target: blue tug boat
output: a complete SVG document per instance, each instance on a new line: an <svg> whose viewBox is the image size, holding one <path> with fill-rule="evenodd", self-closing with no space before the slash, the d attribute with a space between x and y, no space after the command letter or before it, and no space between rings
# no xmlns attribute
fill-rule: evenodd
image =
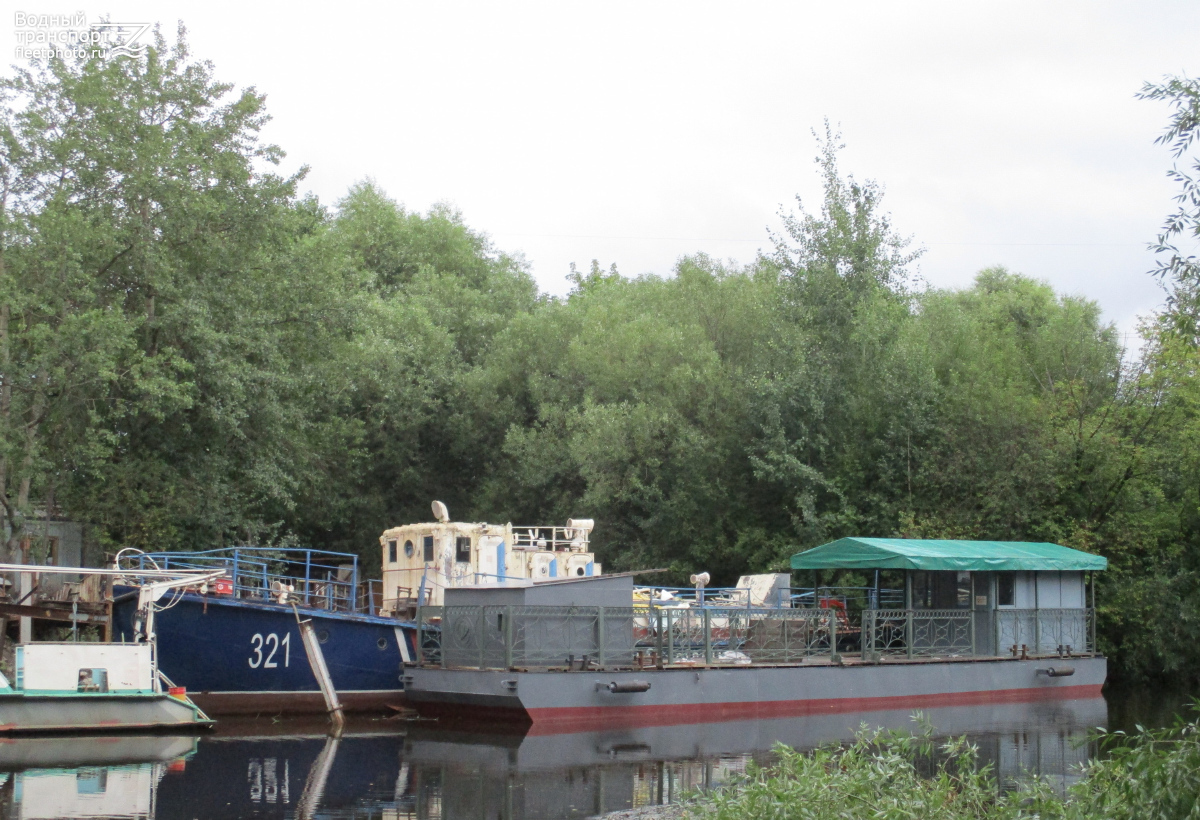
<svg viewBox="0 0 1200 820"><path fill-rule="evenodd" d="M323 696L304 651L297 615L312 622L334 685L346 711L380 710L402 703L401 665L413 657L414 623L378 613L379 581L360 583L357 555L318 550L239 547L195 553L122 551L116 561L127 583L114 587L113 640L131 640L136 633L138 573L146 570L225 569L228 576L205 588L190 588L168 594L158 602L155 618L159 669L173 681L187 687L190 697L209 714L316 713L327 711Z"/></svg>

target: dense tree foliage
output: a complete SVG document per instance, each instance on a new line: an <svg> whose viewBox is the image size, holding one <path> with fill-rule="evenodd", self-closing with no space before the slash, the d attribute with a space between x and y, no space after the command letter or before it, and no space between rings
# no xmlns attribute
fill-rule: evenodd
<svg viewBox="0 0 1200 820"><path fill-rule="evenodd" d="M377 563L376 537L384 527L427 518L430 499L444 500L459 519L553 523L574 515L596 518L595 548L610 569L667 566L679 577L703 569L724 583L741 573L781 567L798 550L847 534L1049 540L1103 553L1113 560L1102 591L1104 639L1125 674L1200 675L1193 635L1200 618L1200 406L1193 261L1172 250L1171 236L1196 232L1194 181L1182 172L1183 204L1158 241L1172 298L1162 315L1146 319L1143 353L1131 357L1094 304L997 266L960 291L922 287L912 268L919 253L889 224L879 187L838 170L838 135L826 130L816 161L825 191L818 208L785 213L773 250L743 267L698 255L681 259L669 275L625 278L613 266L571 271L572 292L563 299L540 296L522 258L501 252L448 205L412 213L367 180L329 208L298 192L303 179L274 173L281 151L257 138L266 116L263 97L215 81L211 65L190 59L182 37L141 57L34 65L3 82L0 160L0 503L15 554L29 518L49 510L86 522L99 547L208 548L235 543L301 543L354 551ZM1200 112L1192 81L1171 81L1143 92L1177 104L1168 139L1185 156Z"/></svg>

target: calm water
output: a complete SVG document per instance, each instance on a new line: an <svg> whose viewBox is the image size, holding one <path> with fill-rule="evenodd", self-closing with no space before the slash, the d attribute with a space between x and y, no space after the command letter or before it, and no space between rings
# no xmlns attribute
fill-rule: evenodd
<svg viewBox="0 0 1200 820"><path fill-rule="evenodd" d="M491 820L578 817L675 800L685 793L724 782L753 760L766 761L776 741L804 748L851 737L859 725L912 727L908 711L882 711L788 719L545 736L438 728L438 723L379 720L352 723L340 739L326 737L324 721L222 721L218 733L203 737L148 737L28 739L0 742L0 818L154 818L161 820L276 818ZM942 734L969 734L1002 779L1010 780L1034 771L1066 788L1080 764L1097 751L1086 739L1090 728L1163 724L1185 708L1184 696L1125 691L1104 699L927 710L926 717Z"/></svg>

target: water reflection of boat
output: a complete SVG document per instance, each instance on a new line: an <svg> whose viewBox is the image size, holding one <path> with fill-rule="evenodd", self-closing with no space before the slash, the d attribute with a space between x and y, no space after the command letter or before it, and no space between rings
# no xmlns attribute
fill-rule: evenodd
<svg viewBox="0 0 1200 820"><path fill-rule="evenodd" d="M182 770L186 760L196 749L196 738L176 736L111 736L107 737L45 737L12 739L0 745L0 816L33 820L68 818L118 818L124 820L152 820L156 815L157 794L160 783L167 772Z"/></svg>
<svg viewBox="0 0 1200 820"><path fill-rule="evenodd" d="M403 728L407 724L390 720L357 725L353 719L340 738L326 735L327 724L287 720L276 723L222 721L222 734L203 740L182 777L165 779L158 795L159 820L179 818L310 817L317 815L338 817L353 808L364 812L397 804L397 781L402 770ZM401 801L408 788L407 774L399 793Z"/></svg>
<svg viewBox="0 0 1200 820"><path fill-rule="evenodd" d="M37 769L13 774L5 792L11 796L13 810L8 816L29 820L58 820L62 818L111 818L125 820L149 820L154 817L154 794L164 769L158 764L131 764L122 766L67 769Z"/></svg>
<svg viewBox="0 0 1200 820"><path fill-rule="evenodd" d="M422 723L407 734L406 756L428 762L437 759L449 762L471 756L470 747L509 746L516 751L503 754L505 765L528 771L594 765L620 758L684 759L699 756L698 750L724 755L750 755L771 750L778 742L801 750L852 739L863 725L874 728L917 730L912 711L900 709L853 713L821 714L782 719L628 728L568 734L538 734L536 724L525 734L484 733L461 730L426 729ZM1081 736L1107 722L1107 706L1102 697L1092 699L935 708L919 713L941 736L1057 733L1062 732ZM491 752L484 752L480 760L490 759Z"/></svg>
<svg viewBox="0 0 1200 820"><path fill-rule="evenodd" d="M0 771L11 771L36 768L95 766L111 766L140 763L167 763L185 759L196 751L197 740L194 736L171 735L114 735L105 737L93 736L83 737L47 736L10 739L0 744Z"/></svg>
<svg viewBox="0 0 1200 820"><path fill-rule="evenodd" d="M566 734L489 734L467 731L446 732L415 728L404 743L404 760L415 768L413 802L413 817L446 818L500 815L507 818L563 816L570 805L582 816L672 800L697 788L711 787L744 770L750 760L765 761L776 742L803 749L851 739L862 726L916 730L911 714L903 709L871 712L815 715L785 719L650 727ZM1082 700L931 709L922 713L940 736L968 735L979 749L981 764L991 763L1002 782L1036 774L1062 784L1072 779L1092 751L1085 741L1089 730L1107 723L1107 706L1102 697Z"/></svg>
<svg viewBox="0 0 1200 820"><path fill-rule="evenodd" d="M163 778L154 793L157 820L203 817L348 817L379 816L400 820L483 817L517 820L524 818L583 816L676 799L689 790L722 783L753 760L766 761L777 741L803 749L851 738L863 723L874 727L915 728L910 713L902 709L859 713L824 714L786 719L619 729L570 734L515 733L480 729L447 731L432 723L385 721L351 725L341 738L327 737L320 722L225 722L219 735L204 738L183 773ZM925 716L941 736L967 734L979 748L982 763L993 763L1000 779L1013 779L1031 773L1066 783L1092 750L1083 742L1090 728L1106 724L1107 704L1098 699L928 709Z"/></svg>
<svg viewBox="0 0 1200 820"><path fill-rule="evenodd" d="M861 726L914 729L911 713L897 709L856 713L826 713L786 719L612 729L580 733L507 732L485 727L448 731L433 723L384 720L351 723L340 737L327 736L324 720L222 721L217 734L195 739L176 737L93 737L68 743L56 738L31 738L0 745L0 767L9 778L0 789L0 816L25 818L108 817L166 820L197 818L330 818L383 817L392 820L446 820L459 817L526 818L581 816L670 801L694 789L720 784L755 760L767 761L776 742L804 748L850 739ZM932 708L923 714L940 736L967 734L1003 781L1036 774L1064 785L1093 751L1085 741L1089 729L1107 724L1106 701L1097 699Z"/></svg>

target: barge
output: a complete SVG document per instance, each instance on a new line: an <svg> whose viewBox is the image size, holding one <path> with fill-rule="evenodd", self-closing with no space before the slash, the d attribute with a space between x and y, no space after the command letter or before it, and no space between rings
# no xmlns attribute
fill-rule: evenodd
<svg viewBox="0 0 1200 820"><path fill-rule="evenodd" d="M787 605L771 607L704 602L685 607L659 606L652 597L635 606L632 577L619 575L540 582L526 580L446 590L444 607L422 607L417 614L422 637L419 658L405 672L406 699L423 713L526 722L537 732L576 732L600 728L786 717L840 712L1098 697L1107 675L1106 660L1095 649L1094 606L1085 605L1091 572L1106 568L1106 559L1053 544L887 539L843 539L792 557L794 571L841 570L874 577L874 594L862 609L847 605L815 580L811 595L787 596ZM903 577L903 606L881 609L882 576Z"/></svg>

